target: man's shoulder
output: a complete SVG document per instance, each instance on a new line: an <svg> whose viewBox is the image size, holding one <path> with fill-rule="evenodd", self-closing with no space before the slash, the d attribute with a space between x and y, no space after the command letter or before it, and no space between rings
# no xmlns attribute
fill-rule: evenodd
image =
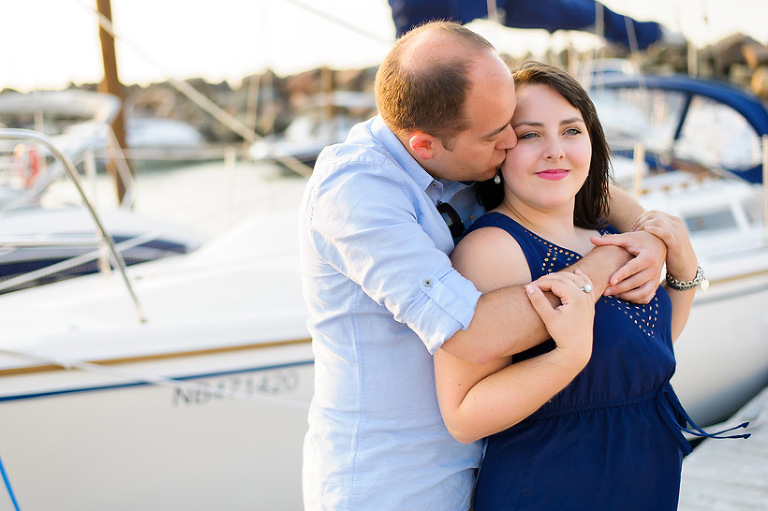
<svg viewBox="0 0 768 511"><path fill-rule="evenodd" d="M318 158L313 172L317 172L323 174L329 174L338 169L347 170L352 166L364 167L369 166L374 169L383 165L388 167L395 164L389 153L381 146L373 144L364 144L351 141L347 141L329 146L323 149Z"/></svg>
<svg viewBox="0 0 768 511"><path fill-rule="evenodd" d="M376 187L385 186L389 182L403 187L408 181L408 174L385 147L376 143L362 143L352 140L348 140L344 142L326 147L320 154L314 167L312 179L317 186L338 186L343 183L356 184L366 187Z"/></svg>
<svg viewBox="0 0 768 511"><path fill-rule="evenodd" d="M359 124L354 127L345 141L328 146L321 151L314 170L325 171L332 170L338 167L346 167L352 165L394 165L394 160L387 146L372 133L369 122Z"/></svg>
<svg viewBox="0 0 768 511"><path fill-rule="evenodd" d="M396 197L407 197L407 201L412 202L415 195L424 190L431 179L410 157L401 144L380 119L374 118L369 121L356 125L344 142L326 147L320 154L315 165L310 182L311 194L315 196L324 195L327 199L349 201L356 203L364 199L368 201L389 201Z"/></svg>

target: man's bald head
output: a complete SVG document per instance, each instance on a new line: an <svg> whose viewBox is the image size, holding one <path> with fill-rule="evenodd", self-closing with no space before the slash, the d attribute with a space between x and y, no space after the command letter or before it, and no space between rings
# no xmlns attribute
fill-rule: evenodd
<svg viewBox="0 0 768 511"><path fill-rule="evenodd" d="M479 58L496 58L494 47L483 37L456 23L439 21L427 23L416 28L399 38L380 66L376 76L375 89L377 106L380 114L389 127L400 136L417 130L425 132L445 141L464 129L468 124L464 107L465 98L472 85L471 71Z"/></svg>

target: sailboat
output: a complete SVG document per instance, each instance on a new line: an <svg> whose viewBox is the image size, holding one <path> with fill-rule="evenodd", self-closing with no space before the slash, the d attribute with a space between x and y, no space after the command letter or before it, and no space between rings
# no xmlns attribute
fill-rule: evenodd
<svg viewBox="0 0 768 511"><path fill-rule="evenodd" d="M62 198L57 187L70 171L73 179L83 180L95 177L95 152L104 148L104 140L120 108L120 101L112 95L84 90L65 90L28 93L7 93L0 95L0 123L6 127L0 130L0 277L0 293L41 285L98 271L108 262L104 258L105 239L99 235L99 229L83 203ZM204 237L193 230L136 213L132 207L132 177L127 170L122 176L129 185L127 195L121 203L100 208L102 226L116 243L121 244L120 257L129 265L190 252L202 244ZM66 162L54 158L44 140L49 140L67 158ZM79 169L91 174L86 177Z"/></svg>

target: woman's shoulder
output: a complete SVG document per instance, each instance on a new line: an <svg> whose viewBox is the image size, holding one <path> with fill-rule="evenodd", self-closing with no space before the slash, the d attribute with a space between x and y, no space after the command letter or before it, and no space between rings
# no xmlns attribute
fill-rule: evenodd
<svg viewBox="0 0 768 511"><path fill-rule="evenodd" d="M497 227L504 230L509 230L509 227L519 225L513 219L497 211L489 211L476 220L467 230L468 233L487 227Z"/></svg>
<svg viewBox="0 0 768 511"><path fill-rule="evenodd" d="M458 244L451 255L451 260L455 268L466 277L473 281L482 293L508 285L530 282L530 274L524 253L516 239L500 227L490 225L482 228L477 228L468 233Z"/></svg>

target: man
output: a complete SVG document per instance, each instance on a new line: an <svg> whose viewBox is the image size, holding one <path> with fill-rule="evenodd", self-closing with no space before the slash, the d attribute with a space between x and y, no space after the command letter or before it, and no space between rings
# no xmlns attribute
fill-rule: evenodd
<svg viewBox="0 0 768 511"><path fill-rule="evenodd" d="M510 124L516 101L511 73L486 40L455 23L436 22L422 26L400 38L382 64L376 78L376 95L380 116L353 128L346 142L323 150L303 196L300 232L302 274L315 356L315 393L309 414L309 428L304 447L304 497L306 510L397 509L465 511L469 508L475 473L481 454L481 444L462 445L453 440L443 424L435 395L432 354L441 348L475 363L529 348L533 336L541 342L549 337L520 285L482 295L452 268L448 257L455 244L443 215L455 226L481 213L467 183L491 179L516 140ZM610 275L632 258L627 251L614 245L598 247L578 264L594 284L597 297L611 281L644 270L607 291L643 301L658 284L664 250L637 232L618 240L633 253L652 254L653 265L636 258L618 274ZM643 209L618 190L614 195L611 221L625 232Z"/></svg>

